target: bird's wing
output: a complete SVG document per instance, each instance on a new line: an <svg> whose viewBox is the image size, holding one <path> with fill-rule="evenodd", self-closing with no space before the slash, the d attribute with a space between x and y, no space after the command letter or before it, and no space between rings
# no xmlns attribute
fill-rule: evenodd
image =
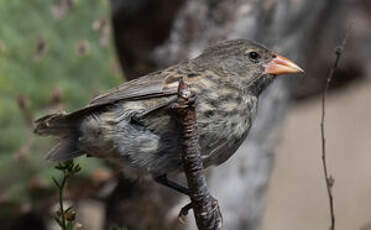
<svg viewBox="0 0 371 230"><path fill-rule="evenodd" d="M104 106L109 105L121 100L137 100L145 98L167 96L173 95L177 94L178 86L179 81L183 76L174 72L164 70L166 71L152 73L142 77L125 83L119 86L112 89L105 93L94 98L88 105L83 108L68 114L66 114L66 117L73 117L80 116L89 112L97 108Z"/></svg>
<svg viewBox="0 0 371 230"><path fill-rule="evenodd" d="M112 89L105 93L94 98L87 106L88 107L100 105L113 103L120 100L129 99L139 99L149 97L171 95L177 93L177 84L173 87L169 87L165 82L167 74L162 72L153 73L132 81L123 84L117 87Z"/></svg>

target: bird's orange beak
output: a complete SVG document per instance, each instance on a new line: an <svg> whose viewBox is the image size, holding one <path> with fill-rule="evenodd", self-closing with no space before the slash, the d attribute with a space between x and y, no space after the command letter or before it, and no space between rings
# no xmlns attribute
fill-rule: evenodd
<svg viewBox="0 0 371 230"><path fill-rule="evenodd" d="M305 71L293 62L288 59L277 54L275 54L275 57L269 63L265 65L265 73L267 74L278 75L289 74L298 73L302 73Z"/></svg>

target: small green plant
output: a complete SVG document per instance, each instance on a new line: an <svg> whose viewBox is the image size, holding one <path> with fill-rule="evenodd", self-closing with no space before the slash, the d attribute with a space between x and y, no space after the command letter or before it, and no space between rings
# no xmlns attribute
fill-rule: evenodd
<svg viewBox="0 0 371 230"><path fill-rule="evenodd" d="M55 220L62 230L73 230L81 228L80 224L77 224L74 222L76 217L76 211L72 209L74 208L72 206L67 208L68 209L64 209L64 205L63 203L64 199L63 196L67 180L76 174L81 170L81 168L78 164L74 164L74 162L72 161L68 161L63 163L59 163L55 168L63 173L63 177L61 181L59 183L58 180L54 177L52 177L52 178L58 189L59 195L59 208L56 213Z"/></svg>

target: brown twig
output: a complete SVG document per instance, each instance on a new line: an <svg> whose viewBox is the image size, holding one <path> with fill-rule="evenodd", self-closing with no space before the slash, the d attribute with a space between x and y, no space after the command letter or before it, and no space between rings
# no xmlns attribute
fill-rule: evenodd
<svg viewBox="0 0 371 230"><path fill-rule="evenodd" d="M330 213L331 222L330 226L330 230L335 230L335 216L333 196L332 189L335 181L333 177L328 173L326 157L326 142L324 124L325 126L325 110L326 98L329 86L330 83L334 75L335 70L338 68L339 62L348 38L348 32L344 38L342 44L336 48L335 52L336 56L335 61L328 74L326 80L322 96L322 104L321 121L320 125L321 129L322 154L322 163L323 167L326 186L329 199Z"/></svg>
<svg viewBox="0 0 371 230"><path fill-rule="evenodd" d="M200 153L199 138L197 131L197 121L195 109L195 97L189 89L187 84L182 79L179 83L178 94L178 99L174 107L175 110L178 114L181 125L183 129L183 144L182 161L189 188L192 205L197 225L200 230L212 230L221 229L222 225L222 216L217 202L210 194L207 186L206 179Z"/></svg>

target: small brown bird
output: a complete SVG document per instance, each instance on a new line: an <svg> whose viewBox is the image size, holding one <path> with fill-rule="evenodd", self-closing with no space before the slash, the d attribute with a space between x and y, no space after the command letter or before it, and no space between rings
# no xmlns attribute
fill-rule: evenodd
<svg viewBox="0 0 371 230"><path fill-rule="evenodd" d="M66 161L84 154L98 157L114 159L122 164L123 168L136 174L151 173L157 181L184 193L188 193L185 189L166 179L166 175L181 168L181 155L182 137L174 115L170 108L177 98L178 81L183 78L197 97L196 108L200 146L204 167L221 164L234 154L248 134L257 110L257 102L260 94L274 79L278 75L303 72L301 68L289 60L249 40L232 40L223 42L208 48L198 57L125 83L95 98L85 107L71 113L57 113L45 116L36 121L35 133L42 135L52 135L60 137L60 142L47 154L47 159L54 161Z"/></svg>

